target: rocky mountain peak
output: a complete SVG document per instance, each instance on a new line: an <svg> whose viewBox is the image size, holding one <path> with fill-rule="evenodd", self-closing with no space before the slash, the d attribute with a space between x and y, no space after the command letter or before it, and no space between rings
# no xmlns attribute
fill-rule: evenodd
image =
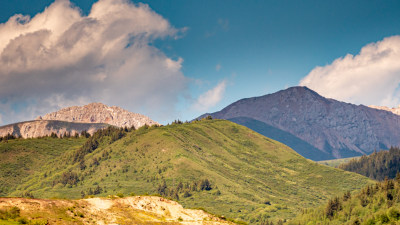
<svg viewBox="0 0 400 225"><path fill-rule="evenodd" d="M59 111L53 112L37 118L37 119L48 120L55 120L72 122L89 123L104 123L120 127L129 127L134 126L138 128L146 124L150 126L152 125L159 124L148 117L137 113L133 113L119 107L115 106L108 106L102 103L92 103L82 106L73 106L61 109Z"/></svg>
<svg viewBox="0 0 400 225"><path fill-rule="evenodd" d="M308 158L315 159L319 157L318 151L333 158L347 157L370 153L377 149L386 149L391 146L396 146L400 144L400 117L387 111L395 111L395 109L385 111L374 109L361 105L356 105L326 98L306 87L292 87L282 91L258 97L242 99L226 107L220 111L205 115L210 115L214 118L231 120L239 123L284 143L301 152L307 150ZM313 152L308 151L310 145L317 150ZM303 150L296 149L301 144ZM278 131L283 135L277 136ZM298 144L293 144L296 140Z"/></svg>

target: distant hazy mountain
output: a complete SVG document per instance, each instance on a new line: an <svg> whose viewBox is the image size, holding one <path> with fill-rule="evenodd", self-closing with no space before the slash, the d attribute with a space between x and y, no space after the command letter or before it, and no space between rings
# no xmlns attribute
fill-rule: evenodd
<svg viewBox="0 0 400 225"><path fill-rule="evenodd" d="M110 125L121 127L133 127L138 128L146 124L150 126L158 123L152 120L148 117L140 114L130 112L119 107L114 106L110 107L101 103L93 103L83 106L75 106L64 108L58 111L47 114L43 116L39 116L36 120L21 122L0 127L0 137L10 134L26 138L41 137L55 133L59 136L69 132L73 135L76 133L80 133L85 130L92 134L99 129L104 128Z"/></svg>
<svg viewBox="0 0 400 225"><path fill-rule="evenodd" d="M400 115L400 105L398 106L396 107L398 108L390 108L386 106L377 106L371 105L368 107L387 111L394 113L392 114Z"/></svg>
<svg viewBox="0 0 400 225"><path fill-rule="evenodd" d="M305 157L316 160L348 157L371 153L376 149L387 149L391 146L398 146L400 142L400 116L387 111L376 109L361 105L356 105L322 97L317 93L305 87L294 87L264 96L242 99L217 112L204 115L200 117L210 115L214 118L227 119L248 127L264 135L284 143Z"/></svg>

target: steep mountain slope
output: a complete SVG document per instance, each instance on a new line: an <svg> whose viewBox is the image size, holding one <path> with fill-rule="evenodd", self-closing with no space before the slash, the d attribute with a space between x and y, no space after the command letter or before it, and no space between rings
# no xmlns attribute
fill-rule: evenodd
<svg viewBox="0 0 400 225"><path fill-rule="evenodd" d="M87 131L90 135L91 134L98 130L109 126L108 124L100 123L77 123L61 121L51 120L37 120L33 121L29 121L23 122L2 126L0 128L0 137L3 137L9 134L11 134L17 137L30 138L49 136L53 133L57 134L57 136L64 135L65 133L69 133L72 135L79 134L83 131Z"/></svg>
<svg viewBox="0 0 400 225"><path fill-rule="evenodd" d="M226 221L199 210L185 209L176 202L158 197L142 196L119 198L92 198L77 200L50 200L17 198L0 198L0 224L16 224L12 222L20 222L25 221L25 224L124 224L190 224L196 225L201 224L208 224L212 225L223 224L234 224Z"/></svg>
<svg viewBox="0 0 400 225"><path fill-rule="evenodd" d="M123 109L119 107L114 106L110 107L101 103L92 103L87 105L81 106L75 106L64 108L58 111L50 113L38 118L38 119L49 120L56 120L72 122L91 123L104 123L119 127L130 127L134 126L138 128L146 124L150 126L158 123L152 120L148 117L137 113L133 113Z"/></svg>
<svg viewBox="0 0 400 225"><path fill-rule="evenodd" d="M228 121L218 120L206 120L197 122L159 127L145 127L118 135L109 128L110 132L103 132L104 136L96 135L97 139L89 138L84 146L88 151L82 149L66 152L61 158L57 158L49 165L44 165L42 170L26 179L24 183L6 195L19 196L27 191L36 197L47 198L57 197L62 198L77 198L89 194L104 196L111 194L157 194L176 199L186 207L193 208L203 207L209 212L240 220L255 223L263 218L291 218L302 208L314 206L343 191L358 189L371 181L366 178L356 174L320 165L304 158L283 144L265 137L247 128Z"/></svg>
<svg viewBox="0 0 400 225"><path fill-rule="evenodd" d="M219 112L203 115L202 117L210 115L214 118L233 120L247 126L252 129L262 123L285 132L289 133L313 146L314 149L306 150L301 146L292 138L277 138L308 158L316 160L331 158L338 158L355 156L372 152L376 149L387 149L391 146L395 146L400 144L400 117L389 112L370 108L362 105L355 105L325 98L319 95L315 92L305 87L293 87L275 93L259 97L249 98L240 100L228 106ZM269 132L264 132L262 129L259 133L271 136ZM247 118L253 122L249 124L242 118ZM322 154L314 153L317 148Z"/></svg>

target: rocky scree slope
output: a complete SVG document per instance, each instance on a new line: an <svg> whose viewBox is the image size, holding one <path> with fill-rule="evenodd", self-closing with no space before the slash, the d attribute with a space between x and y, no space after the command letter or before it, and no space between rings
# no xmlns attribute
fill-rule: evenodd
<svg viewBox="0 0 400 225"><path fill-rule="evenodd" d="M237 123L242 124L264 135L284 143L291 147L306 158L317 160L348 157L371 153L375 150L387 149L391 146L398 146L400 142L400 117L390 112L371 108L366 106L346 103L323 97L306 87L293 87L275 93L257 97L242 99L230 105L218 112L203 115L200 118L210 115L214 118L231 120Z"/></svg>

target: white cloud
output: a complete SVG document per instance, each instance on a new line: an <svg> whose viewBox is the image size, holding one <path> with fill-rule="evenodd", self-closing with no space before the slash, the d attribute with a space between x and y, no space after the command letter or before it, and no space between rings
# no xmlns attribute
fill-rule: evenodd
<svg viewBox="0 0 400 225"><path fill-rule="evenodd" d="M181 71L183 59L172 59L150 44L153 40L163 38L178 38L182 31L171 26L168 21L153 11L146 4L133 4L126 0L100 0L92 6L90 13L86 16L81 15L80 9L73 7L68 0L56 0L53 4L31 18L21 15L14 15L6 23L0 24L0 112L4 122L14 122L18 119L33 119L31 114L51 111L63 106L83 104L98 101L111 105L116 105L160 119L166 119L175 111L174 106L182 92L185 92L188 80Z"/></svg>
<svg viewBox="0 0 400 225"><path fill-rule="evenodd" d="M378 42L369 44L363 47L358 55L353 56L349 54L344 57L336 59L332 64L321 67L316 67L304 78L300 81L300 85L309 87L324 96L352 103L370 105L385 105L392 106L400 103L400 94L398 90L400 82L400 36L390 36Z"/></svg>
<svg viewBox="0 0 400 225"><path fill-rule="evenodd" d="M196 110L201 111L205 111L214 106L222 100L225 91L226 85L226 80L219 82L214 88L211 89L199 96L193 107Z"/></svg>
<svg viewBox="0 0 400 225"><path fill-rule="evenodd" d="M216 71L220 71L221 67L222 68L221 64L217 64L216 67Z"/></svg>

